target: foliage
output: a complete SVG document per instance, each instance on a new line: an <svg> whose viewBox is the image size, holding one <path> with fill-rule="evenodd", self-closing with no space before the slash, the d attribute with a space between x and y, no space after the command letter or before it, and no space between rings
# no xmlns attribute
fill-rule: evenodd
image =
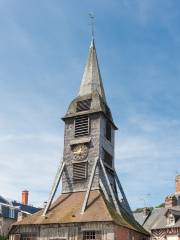
<svg viewBox="0 0 180 240"><path fill-rule="evenodd" d="M159 204L161 205L156 206L156 208L160 208L165 207L165 204L163 203Z"/></svg>
<svg viewBox="0 0 180 240"><path fill-rule="evenodd" d="M143 212L144 208L137 208L134 212L134 213L138 213ZM153 209L153 207L148 207L148 209L152 211Z"/></svg>
<svg viewBox="0 0 180 240"><path fill-rule="evenodd" d="M143 212L143 209L145 208L136 208L138 209L134 210L134 213L138 213Z"/></svg>
<svg viewBox="0 0 180 240"><path fill-rule="evenodd" d="M8 238L0 235L0 240L7 240Z"/></svg>
<svg viewBox="0 0 180 240"><path fill-rule="evenodd" d="M148 210L149 208L152 212L153 208L161 208L165 207L165 204L163 203L160 204L154 207L148 207ZM138 209L134 210L134 213L138 213L143 212L144 208L136 208Z"/></svg>

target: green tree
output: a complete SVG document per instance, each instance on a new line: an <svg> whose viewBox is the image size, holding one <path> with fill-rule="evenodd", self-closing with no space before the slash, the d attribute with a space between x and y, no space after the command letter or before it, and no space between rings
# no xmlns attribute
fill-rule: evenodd
<svg viewBox="0 0 180 240"><path fill-rule="evenodd" d="M7 237L1 236L0 235L0 240L7 240Z"/></svg>

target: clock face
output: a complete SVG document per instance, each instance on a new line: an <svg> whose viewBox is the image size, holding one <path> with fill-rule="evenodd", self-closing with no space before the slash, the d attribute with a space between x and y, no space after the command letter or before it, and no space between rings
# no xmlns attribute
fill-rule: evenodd
<svg viewBox="0 0 180 240"><path fill-rule="evenodd" d="M73 148L73 152L75 160L79 161L83 160L87 157L88 153L88 147L84 144L79 144L77 145Z"/></svg>

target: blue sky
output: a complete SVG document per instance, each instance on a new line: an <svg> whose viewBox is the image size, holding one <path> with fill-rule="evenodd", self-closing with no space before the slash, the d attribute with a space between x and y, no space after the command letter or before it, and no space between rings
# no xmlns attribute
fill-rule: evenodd
<svg viewBox="0 0 180 240"><path fill-rule="evenodd" d="M165 196L175 191L174 179L176 174L180 172L180 33L179 25L180 19L180 4L178 0L171 1L167 0L110 0L73 1L43 0L0 0L0 170L0 195L14 199L20 200L22 190L27 188L30 192L30 202L35 205L42 206L48 195L63 149L63 132L64 124L60 119L65 113L69 103L77 95L85 64L90 40L90 30L88 13L93 11L96 16L95 34L97 51L104 85L108 102L119 130L116 135L116 165L119 176L132 208L140 207L146 205L156 205L164 201Z"/></svg>

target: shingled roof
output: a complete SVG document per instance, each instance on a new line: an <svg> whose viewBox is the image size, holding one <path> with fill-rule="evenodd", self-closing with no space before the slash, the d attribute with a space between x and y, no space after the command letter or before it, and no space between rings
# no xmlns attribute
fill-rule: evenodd
<svg viewBox="0 0 180 240"><path fill-rule="evenodd" d="M100 95L105 103L106 101L106 99L103 85L101 77L101 75L98 62L96 50L95 43L94 39L92 39L90 47L87 61L84 72L80 88L79 95L82 96L89 94L91 94L95 91L97 91Z"/></svg>
<svg viewBox="0 0 180 240"><path fill-rule="evenodd" d="M62 194L60 196L53 204L46 215L47 216L42 216L43 210L40 211L32 215L26 217L21 221L15 223L14 225L25 225L29 224L33 225L48 224L57 224L55 223L62 224L68 223L103 222L114 222L115 224L149 235L134 219L132 215L128 214L125 210L121 209L121 215L119 215L111 204L105 199L103 194L99 190L95 190L90 192L87 208L83 215L81 213L81 209L85 196L85 192L78 192Z"/></svg>

